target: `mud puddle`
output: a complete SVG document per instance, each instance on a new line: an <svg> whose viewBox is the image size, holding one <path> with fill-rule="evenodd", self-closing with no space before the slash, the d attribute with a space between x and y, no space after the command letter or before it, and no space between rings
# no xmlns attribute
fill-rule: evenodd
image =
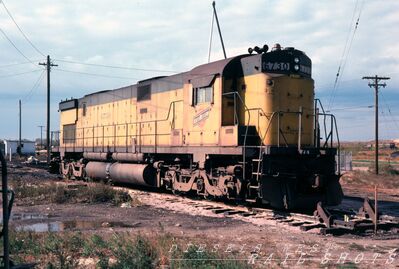
<svg viewBox="0 0 399 269"><path fill-rule="evenodd" d="M140 225L140 223L136 223L130 224L122 222L107 222L84 220L55 221L50 219L58 216L54 215L35 213L13 213L11 216L11 221L25 221L30 223L19 223L14 226L16 230L21 231L44 232L59 232L63 231L86 230L91 230L105 228L131 228L136 227Z"/></svg>

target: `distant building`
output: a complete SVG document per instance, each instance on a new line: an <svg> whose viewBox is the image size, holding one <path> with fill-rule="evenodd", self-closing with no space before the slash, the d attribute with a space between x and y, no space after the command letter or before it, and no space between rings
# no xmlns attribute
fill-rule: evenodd
<svg viewBox="0 0 399 269"><path fill-rule="evenodd" d="M6 156L10 154L16 154L19 143L19 141L17 140L12 140L4 139L2 144L1 149ZM21 143L22 144L21 151L22 154L35 154L35 142L33 141L26 140L22 140Z"/></svg>

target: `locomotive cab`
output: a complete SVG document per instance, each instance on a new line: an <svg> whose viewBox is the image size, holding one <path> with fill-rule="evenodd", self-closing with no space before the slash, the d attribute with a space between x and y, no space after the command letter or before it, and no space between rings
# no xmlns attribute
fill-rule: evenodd
<svg viewBox="0 0 399 269"><path fill-rule="evenodd" d="M257 55L242 58L243 76L230 82L237 90L243 101L242 105L238 107L239 125L255 126L257 135L259 139L259 154L257 158L252 158L251 175L251 186L258 186L257 198L261 198L262 202L277 208L291 209L296 208L305 208L315 204L320 201L328 205L336 205L341 202L343 195L339 182L340 174L336 161L339 145L338 134L335 128L335 118L321 111L320 102L314 98L314 82L311 76L311 59L301 51L291 48L280 49L278 45L276 49L270 52L263 51ZM323 119L325 128L326 140L321 145L319 118ZM251 148L251 145L244 145L244 148ZM326 128L327 121L331 129ZM338 144L333 141L335 135Z"/></svg>

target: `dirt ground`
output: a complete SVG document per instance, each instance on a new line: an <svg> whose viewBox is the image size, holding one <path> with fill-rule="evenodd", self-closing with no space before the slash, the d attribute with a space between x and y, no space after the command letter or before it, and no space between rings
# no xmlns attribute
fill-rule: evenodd
<svg viewBox="0 0 399 269"><path fill-rule="evenodd" d="M173 194L166 194L130 189L129 193L132 198L131 202L118 205L107 203L66 202L62 203L46 200L42 194L33 199L27 198L16 199L10 224L17 231L31 230L38 233L49 232L63 233L73 231L78 231L84 234L94 234L109 235L120 232L128 232L132 235L143 235L151 238L166 234L173 238L169 252L173 252L177 247L184 250L193 247L200 251L204 249L208 251L223 254L228 253L252 268L338 268L399 268L399 236L390 237L345 235L341 236L323 236L314 231L304 232L296 227L259 217L226 216L201 208L190 206L193 200L183 197L173 198ZM9 169L9 185L20 184L36 186L51 184L69 184L79 192L79 188L91 188L92 184L86 183L67 182L39 168L11 165ZM372 194L372 184L364 190L358 188L365 183L353 179L362 176L357 174L347 174L343 179L344 192L353 197L363 197L368 193ZM391 212L399 213L398 177L394 177L396 181L380 187L380 198L391 202ZM90 261L77 266L83 268L96 268L95 263Z"/></svg>

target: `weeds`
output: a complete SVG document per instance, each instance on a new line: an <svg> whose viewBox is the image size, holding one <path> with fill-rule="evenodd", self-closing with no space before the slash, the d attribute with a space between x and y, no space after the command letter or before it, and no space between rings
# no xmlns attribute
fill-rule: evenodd
<svg viewBox="0 0 399 269"><path fill-rule="evenodd" d="M380 175L376 175L370 172L357 171L353 171L343 176L342 181L345 184L356 186L368 187L372 186L377 185L383 188L390 189L395 189L399 188L399 175L397 175L398 171L396 170L389 170L389 168L382 167ZM389 173L386 171L390 171Z"/></svg>
<svg viewBox="0 0 399 269"><path fill-rule="evenodd" d="M178 249L178 250L174 252L170 258L170 268L176 268L189 269L191 268L206 269L210 268L215 269L220 269L224 268L231 269L252 268L248 264L244 262L236 259L240 257L230 255L228 256L222 256L217 253L211 252L205 249L200 249L194 246L190 246L189 248L183 251Z"/></svg>
<svg viewBox="0 0 399 269"><path fill-rule="evenodd" d="M41 202L48 202L61 204L64 203L110 203L114 205L119 205L126 202L132 202L132 199L128 193L120 190L116 190L107 185L98 183L92 183L77 189L71 189L64 185L54 183L46 184L31 184L20 181L12 181L11 186L15 193L17 199L28 199L30 203L37 204Z"/></svg>
<svg viewBox="0 0 399 269"><path fill-rule="evenodd" d="M125 236L119 235L121 234L116 234L113 239L111 245L113 246L112 251L113 256L115 257L117 261L111 268L120 269L128 269L155 268L156 262L158 257L157 252L154 247L149 243L148 239L144 237L139 235L133 240L129 239Z"/></svg>
<svg viewBox="0 0 399 269"><path fill-rule="evenodd" d="M169 235L162 235L151 240L145 236L139 235L133 236L128 233L116 233L111 236L105 237L96 234L89 236L83 234L79 232L71 233L39 233L12 231L10 239L11 253L11 258L19 263L28 262L37 262L39 268L61 268L66 269L79 267L84 268L88 264L80 264L82 260L91 260L91 267L116 269L157 268L164 266L171 268L228 268L232 269L251 268L243 262L236 261L230 257L224 257L216 253L206 250L198 251L198 248L192 247L184 251L180 249L170 252L170 246L176 243L174 238Z"/></svg>
<svg viewBox="0 0 399 269"><path fill-rule="evenodd" d="M399 175L399 170L395 169L393 166L389 165L384 165L381 167L381 171L383 174L390 175Z"/></svg>

